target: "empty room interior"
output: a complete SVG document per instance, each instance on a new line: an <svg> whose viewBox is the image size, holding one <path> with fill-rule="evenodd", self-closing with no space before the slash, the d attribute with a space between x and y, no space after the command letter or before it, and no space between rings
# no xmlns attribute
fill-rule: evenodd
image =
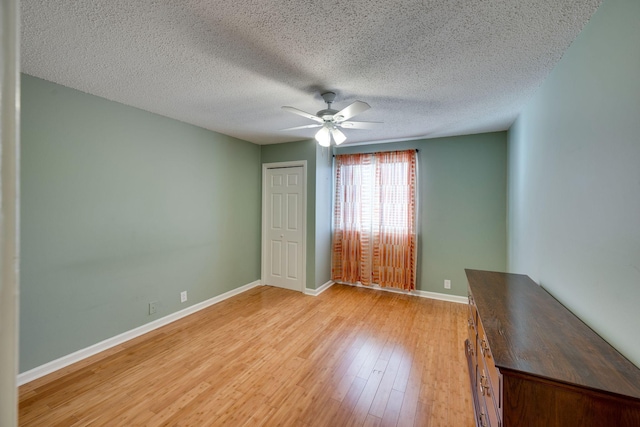
<svg viewBox="0 0 640 427"><path fill-rule="evenodd" d="M2 241L0 426L162 425L421 426L640 426L640 4L639 0L427 1L368 2L298 1L111 1L11 0L3 3Z"/></svg>

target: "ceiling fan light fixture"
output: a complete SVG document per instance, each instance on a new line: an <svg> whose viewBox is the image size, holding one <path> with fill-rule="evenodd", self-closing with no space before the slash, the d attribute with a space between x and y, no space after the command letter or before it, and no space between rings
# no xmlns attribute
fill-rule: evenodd
<svg viewBox="0 0 640 427"><path fill-rule="evenodd" d="M331 136L330 130L326 127L324 126L315 134L315 138L320 145L324 147L328 147L330 146Z"/></svg>
<svg viewBox="0 0 640 427"><path fill-rule="evenodd" d="M331 128L331 135L332 135L336 145L339 145L343 143L346 139L346 137L344 133L339 130L335 128Z"/></svg>

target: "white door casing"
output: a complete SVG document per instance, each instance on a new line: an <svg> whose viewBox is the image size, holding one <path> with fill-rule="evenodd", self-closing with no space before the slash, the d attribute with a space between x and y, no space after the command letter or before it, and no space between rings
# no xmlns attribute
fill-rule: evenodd
<svg viewBox="0 0 640 427"><path fill-rule="evenodd" d="M19 209L20 201L19 188L20 166L20 45L19 40L20 30L20 4L18 0L3 0L0 4L0 192L0 426L18 426L18 404L17 381L18 368L19 280Z"/></svg>
<svg viewBox="0 0 640 427"><path fill-rule="evenodd" d="M262 248L262 280L263 284L304 292L306 279L306 160L297 162L263 164Z"/></svg>

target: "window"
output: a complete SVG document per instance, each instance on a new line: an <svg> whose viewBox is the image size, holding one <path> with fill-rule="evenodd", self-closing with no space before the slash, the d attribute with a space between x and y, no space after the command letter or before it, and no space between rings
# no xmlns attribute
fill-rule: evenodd
<svg viewBox="0 0 640 427"><path fill-rule="evenodd" d="M332 267L332 280L367 285L375 284L408 290L415 290L417 249L416 212L416 150L367 154L336 155L336 173Z"/></svg>

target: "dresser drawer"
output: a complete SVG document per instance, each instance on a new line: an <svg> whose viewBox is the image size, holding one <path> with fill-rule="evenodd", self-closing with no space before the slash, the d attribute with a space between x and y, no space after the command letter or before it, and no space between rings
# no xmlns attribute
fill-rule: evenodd
<svg viewBox="0 0 640 427"><path fill-rule="evenodd" d="M473 297L469 294L468 317L467 321L468 325L468 334L469 342L471 347L470 352L474 358L477 353L477 333L476 329L477 317L477 311L475 306L473 303Z"/></svg>
<svg viewBox="0 0 640 427"><path fill-rule="evenodd" d="M498 388L493 389L486 373L486 369L478 365L476 385L477 383L478 411L479 409L477 424L480 427L502 427L502 421L500 411L493 397L498 393Z"/></svg>
<svg viewBox="0 0 640 427"><path fill-rule="evenodd" d="M477 348L478 370L480 370L482 366L495 392L494 399L498 408L501 408L502 404L501 400L500 391L501 381L499 372L495 365L493 357L481 320L479 318L476 325L478 339Z"/></svg>
<svg viewBox="0 0 640 427"><path fill-rule="evenodd" d="M478 390L480 394L479 399L484 401L488 418L492 427L501 426L502 422L502 418L500 406L502 390L502 384L498 383L493 383L490 378L486 365L482 364L477 367L479 385Z"/></svg>

